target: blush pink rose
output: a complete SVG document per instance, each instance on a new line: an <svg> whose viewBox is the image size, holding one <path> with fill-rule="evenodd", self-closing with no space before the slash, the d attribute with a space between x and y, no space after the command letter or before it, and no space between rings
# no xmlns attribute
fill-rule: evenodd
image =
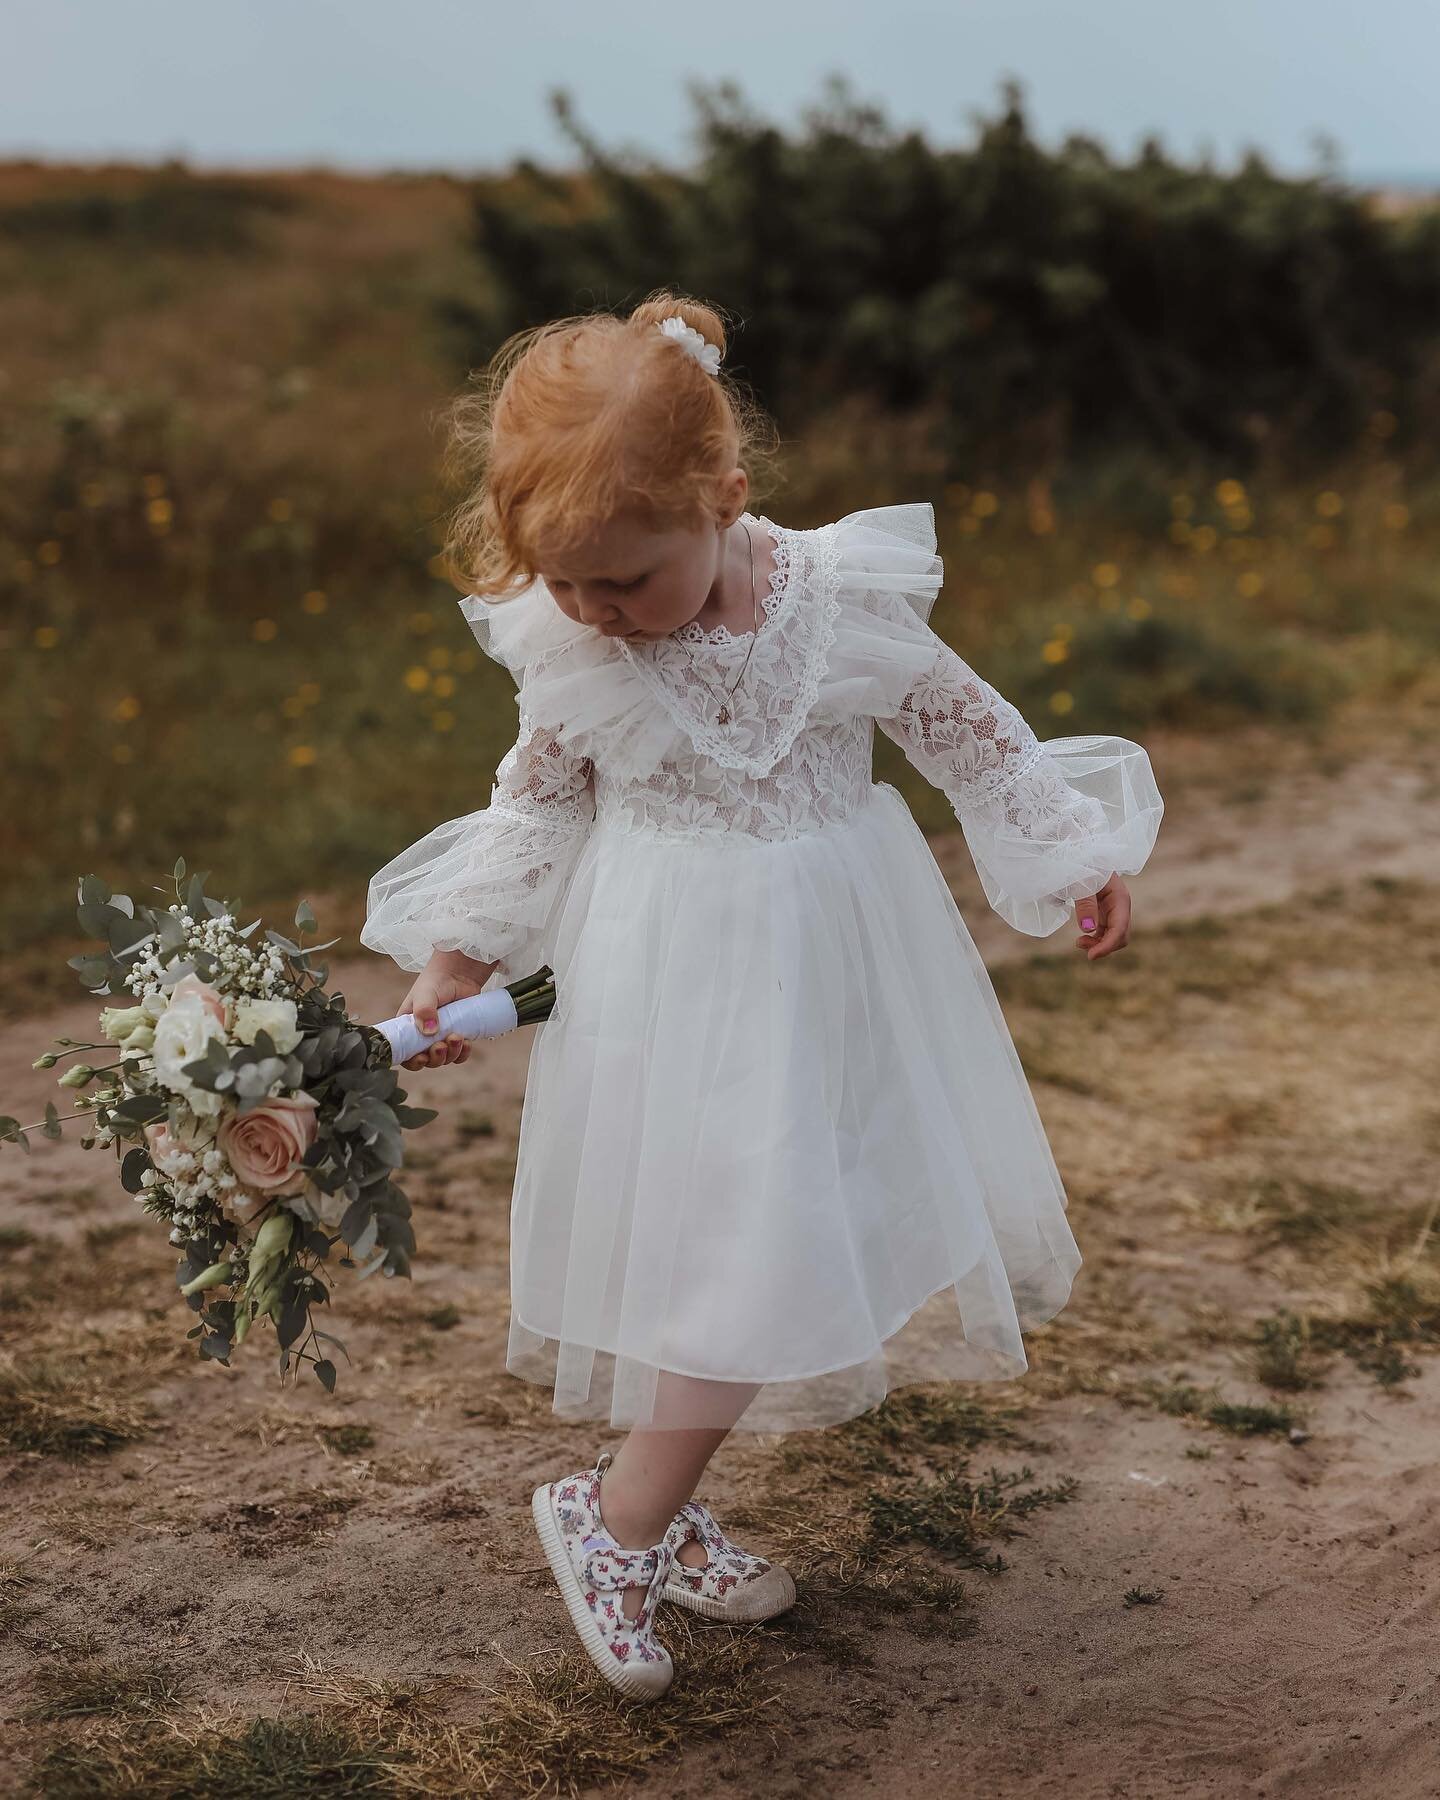
<svg viewBox="0 0 1440 1800"><path fill-rule="evenodd" d="M196 1121L188 1127L183 1125L178 1134L171 1132L167 1116L143 1127L143 1133L152 1158L158 1166L161 1160L183 1153L189 1153L201 1158L214 1142L215 1134L208 1126L208 1121Z"/></svg>
<svg viewBox="0 0 1440 1800"><path fill-rule="evenodd" d="M205 1009L211 1013L222 1027L228 1027L226 1002L216 989L203 981L192 971L180 980L170 991L170 1000L181 999L190 994L199 998Z"/></svg>
<svg viewBox="0 0 1440 1800"><path fill-rule="evenodd" d="M311 1095L301 1094L268 1098L244 1113L231 1115L220 1125L216 1140L239 1181L254 1193L272 1195L294 1185L300 1159L315 1140L318 1128L316 1118L318 1103Z"/></svg>
<svg viewBox="0 0 1440 1800"><path fill-rule="evenodd" d="M183 1136L177 1137L170 1132L167 1119L145 1125L143 1133L152 1158L158 1169L165 1159L186 1151L200 1156L208 1146L205 1142L196 1142ZM221 1191L217 1197L222 1210L241 1226L248 1224L272 1202L268 1194L252 1193L241 1187Z"/></svg>
<svg viewBox="0 0 1440 1800"><path fill-rule="evenodd" d="M144 1126L144 1135L152 1158L158 1166L161 1161L189 1148L189 1145L171 1136L166 1119Z"/></svg>

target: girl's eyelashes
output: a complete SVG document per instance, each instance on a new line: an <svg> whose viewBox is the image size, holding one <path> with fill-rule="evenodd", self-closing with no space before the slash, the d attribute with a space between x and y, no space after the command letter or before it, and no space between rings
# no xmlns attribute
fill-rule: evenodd
<svg viewBox="0 0 1440 1800"><path fill-rule="evenodd" d="M628 593L636 590L648 579L648 575L642 575L627 583L605 583L617 591ZM570 588L570 584L562 580L554 580L546 582L552 592Z"/></svg>

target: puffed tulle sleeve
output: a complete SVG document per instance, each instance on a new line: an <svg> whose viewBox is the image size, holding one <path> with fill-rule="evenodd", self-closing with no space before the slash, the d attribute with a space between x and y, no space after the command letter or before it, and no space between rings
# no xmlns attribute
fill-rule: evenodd
<svg viewBox="0 0 1440 1800"><path fill-rule="evenodd" d="M520 736L499 766L489 806L446 822L403 851L372 878L362 942L418 973L434 949L457 949L478 960L500 964L487 988L531 974L541 958L545 929L594 823L594 776L597 760L616 778L644 780L675 741L675 728L657 708L612 639L567 619L538 577L509 599L467 595L457 602L479 645L517 684Z"/></svg>
<svg viewBox="0 0 1440 1800"><path fill-rule="evenodd" d="M1013 927L1032 936L1048 936L1066 923L1078 898L1093 893L1115 874L1131 875L1145 866L1164 812L1147 753L1139 744L1111 735L1038 740L1023 716L937 636L927 622L942 579L931 505L919 503L875 508L848 515L832 528L838 579L834 639L821 698L871 714L919 772L951 800L990 906Z"/></svg>
<svg viewBox="0 0 1440 1800"><path fill-rule="evenodd" d="M458 950L478 961L498 964L485 987L497 987L531 973L541 963L544 931L553 907L575 866L594 819L592 765L565 746L552 728L535 725L522 710L519 739L499 764L489 806L443 823L396 856L371 878L361 942L413 973L423 969L433 950Z"/></svg>

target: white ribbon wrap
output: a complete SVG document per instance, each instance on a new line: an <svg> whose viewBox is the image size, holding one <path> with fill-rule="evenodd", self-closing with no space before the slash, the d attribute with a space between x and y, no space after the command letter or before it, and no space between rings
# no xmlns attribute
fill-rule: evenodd
<svg viewBox="0 0 1440 1800"><path fill-rule="evenodd" d="M379 1023L375 1028L384 1034L392 1045L392 1064L398 1065L439 1042L449 1033L455 1032L467 1039L499 1037L518 1027L518 1018L515 1000L506 989L501 988L445 1004L437 1010L438 1030L435 1034L422 1034L412 1014L405 1014Z"/></svg>

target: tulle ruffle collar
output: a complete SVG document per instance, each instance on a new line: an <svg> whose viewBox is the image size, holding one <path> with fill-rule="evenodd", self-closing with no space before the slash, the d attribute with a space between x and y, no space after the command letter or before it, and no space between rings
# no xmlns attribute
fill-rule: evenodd
<svg viewBox="0 0 1440 1800"><path fill-rule="evenodd" d="M926 622L943 579L931 504L920 502L861 509L821 528L791 530L760 517L775 546L775 571L753 663L729 708L725 700L727 662L716 666L716 681L701 683L694 672L707 647L672 638L635 646L567 618L539 577L513 598L495 601L468 594L458 603L481 648L516 678L522 715L550 726L577 754L590 757L614 778L641 780L686 745L723 766L762 778L785 756L810 718L892 717L936 653Z"/></svg>

